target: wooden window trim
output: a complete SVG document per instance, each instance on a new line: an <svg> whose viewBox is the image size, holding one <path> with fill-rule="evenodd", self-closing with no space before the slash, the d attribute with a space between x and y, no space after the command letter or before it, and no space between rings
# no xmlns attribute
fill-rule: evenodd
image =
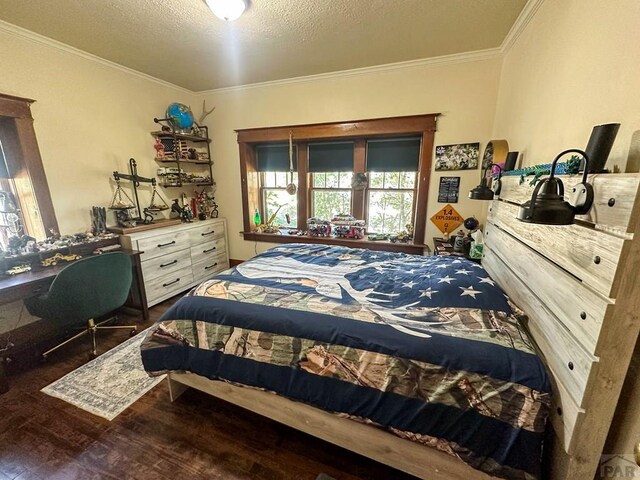
<svg viewBox="0 0 640 480"><path fill-rule="evenodd" d="M243 233L245 240L281 243L289 243L293 241L301 241L301 237L272 234L259 234L252 231L255 208L260 210L261 200L259 173L256 168L255 146L260 143L288 141L290 131L297 146L298 174L298 208L297 229L304 229L310 213L311 199L310 177L308 171L308 142L320 140L354 139L354 173L362 173L366 171L366 140L373 138L414 135L422 137L417 182L414 197L414 241L410 244L402 244L407 248L400 248L400 244L388 244L390 251L413 251L424 248L424 241L427 217L426 211L435 133L438 113L430 114L340 122L243 129L236 130L239 147L243 215ZM358 218L365 218L366 200L367 190L352 190L352 212ZM357 246L358 241L309 237L303 237L304 241L329 244L343 244ZM365 238L363 242L382 248L381 242L368 242Z"/></svg>
<svg viewBox="0 0 640 480"><path fill-rule="evenodd" d="M35 197L45 232L47 233L52 230L59 234L59 229L45 172L38 146L31 113L31 105L35 100L0 94L0 117L11 118L15 126L17 141L12 155L21 160L18 169L17 176L28 177Z"/></svg>

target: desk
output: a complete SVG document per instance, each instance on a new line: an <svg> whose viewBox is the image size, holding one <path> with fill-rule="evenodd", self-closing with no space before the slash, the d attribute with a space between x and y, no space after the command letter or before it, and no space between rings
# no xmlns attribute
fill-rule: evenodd
<svg viewBox="0 0 640 480"><path fill-rule="evenodd" d="M12 276L0 276L0 305L9 303L45 293L59 272L72 262L61 262L57 265L48 267L33 266L31 271ZM131 256L133 268L133 278L131 290L126 306L137 309L142 313L144 320L149 320L149 315L142 276L140 256L142 252L133 250L122 249L116 250Z"/></svg>
<svg viewBox="0 0 640 480"><path fill-rule="evenodd" d="M0 305L10 303L41 294L46 293L57 274L72 262L62 262L57 265L48 267L43 267L39 265L33 265L31 271L12 276L0 276ZM140 256L142 252L133 250L122 249L117 250L130 256L133 270L133 278L129 297L125 306L139 310L145 321L149 319L149 314L143 280ZM6 391L8 387L4 370L4 352L0 352L0 393Z"/></svg>

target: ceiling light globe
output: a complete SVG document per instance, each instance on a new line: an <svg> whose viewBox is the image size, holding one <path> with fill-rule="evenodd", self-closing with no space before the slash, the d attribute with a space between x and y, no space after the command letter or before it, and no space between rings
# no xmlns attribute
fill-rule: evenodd
<svg viewBox="0 0 640 480"><path fill-rule="evenodd" d="M208 6L217 17L226 21L233 21L239 18L246 9L246 5L245 0L205 0Z"/></svg>

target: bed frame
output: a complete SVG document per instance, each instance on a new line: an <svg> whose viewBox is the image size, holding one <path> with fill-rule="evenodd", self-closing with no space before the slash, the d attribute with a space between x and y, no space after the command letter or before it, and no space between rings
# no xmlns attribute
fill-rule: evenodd
<svg viewBox="0 0 640 480"><path fill-rule="evenodd" d="M530 198L532 187L519 184L519 177L504 177L500 198L490 204L487 221L485 253L482 264L496 281L529 318L527 327L552 377L554 401L550 419L556 436L550 447L549 478L556 480L592 479L595 474L640 329L640 238L634 239L634 233L640 224L640 176L636 174L602 174L589 176L595 191L595 202L589 213L570 226L551 226L522 223L515 219L518 206ZM260 390L238 387L187 373L169 373L168 380L172 402L187 388L191 387L424 479L435 480L476 480L492 478L442 452L398 437L381 429L375 428ZM578 182L574 179L562 177L567 187Z"/></svg>

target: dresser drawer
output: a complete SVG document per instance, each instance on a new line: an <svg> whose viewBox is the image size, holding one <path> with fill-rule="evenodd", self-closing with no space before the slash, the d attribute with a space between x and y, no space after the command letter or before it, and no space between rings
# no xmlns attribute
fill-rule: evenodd
<svg viewBox="0 0 640 480"><path fill-rule="evenodd" d="M163 255L181 250L189 247L189 234L185 231L178 231L151 237L144 238L137 240L137 249L144 252L141 256L141 261L143 261Z"/></svg>
<svg viewBox="0 0 640 480"><path fill-rule="evenodd" d="M211 277L220 272L229 268L229 264L225 255L224 254L193 264L193 271L194 281L199 281Z"/></svg>
<svg viewBox="0 0 640 480"><path fill-rule="evenodd" d="M196 245L207 242L211 240L224 237L225 231L223 221L218 223L212 223L192 228L188 230L191 245Z"/></svg>
<svg viewBox="0 0 640 480"><path fill-rule="evenodd" d="M218 255L218 254L225 253L226 249L226 243L224 238L220 238L215 240L211 241L195 246L190 249L192 262L194 264L200 262Z"/></svg>
<svg viewBox="0 0 640 480"><path fill-rule="evenodd" d="M190 250L186 248L185 249L143 261L142 264L143 277L146 282L168 274L169 272L173 272L191 266L191 257Z"/></svg>
<svg viewBox="0 0 640 480"><path fill-rule="evenodd" d="M157 299L175 293L182 291L189 287L192 282L193 284L193 271L191 266L168 273L167 274L152 280L145 282L146 293L149 303L153 303Z"/></svg>

